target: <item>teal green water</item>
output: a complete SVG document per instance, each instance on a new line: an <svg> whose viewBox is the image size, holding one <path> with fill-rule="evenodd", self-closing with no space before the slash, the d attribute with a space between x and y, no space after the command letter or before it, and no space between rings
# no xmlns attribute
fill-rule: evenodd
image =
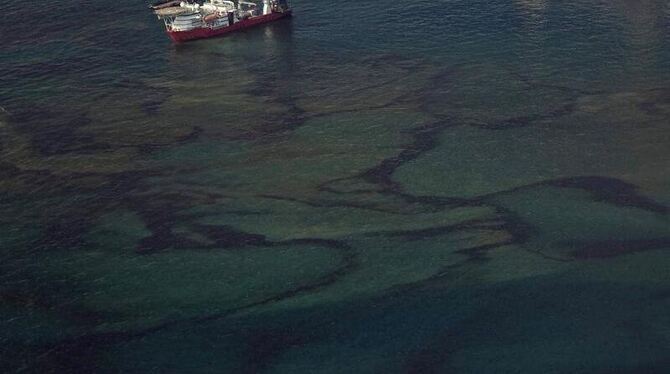
<svg viewBox="0 0 670 374"><path fill-rule="evenodd" d="M0 372L46 373L611 373L667 372L670 368L670 63L670 4L657 0L570 1L526 0L415 2L294 1L295 18L222 38L173 46L142 1L72 3L57 0L46 4L5 4L0 9L12 22L0 23Z"/></svg>

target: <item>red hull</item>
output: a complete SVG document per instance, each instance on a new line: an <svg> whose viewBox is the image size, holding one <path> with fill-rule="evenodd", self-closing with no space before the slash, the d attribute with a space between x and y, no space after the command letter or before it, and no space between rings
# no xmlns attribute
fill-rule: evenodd
<svg viewBox="0 0 670 374"><path fill-rule="evenodd" d="M283 18L291 16L291 11L281 13L279 12L245 19L233 24L234 25L214 29L210 28L200 28L187 31L167 31L170 38L177 43L183 42L191 40L207 38L225 35L232 32L277 20Z"/></svg>

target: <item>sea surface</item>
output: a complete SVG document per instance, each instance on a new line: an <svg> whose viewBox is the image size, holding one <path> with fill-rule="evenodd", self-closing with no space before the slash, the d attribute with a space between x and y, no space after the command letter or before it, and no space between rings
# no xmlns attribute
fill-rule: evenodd
<svg viewBox="0 0 670 374"><path fill-rule="evenodd" d="M670 3L665 0L521 0L359 1L293 0L294 18L227 36L173 46L143 0L77 1L51 0L0 3L0 284L0 373L670 373Z"/></svg>

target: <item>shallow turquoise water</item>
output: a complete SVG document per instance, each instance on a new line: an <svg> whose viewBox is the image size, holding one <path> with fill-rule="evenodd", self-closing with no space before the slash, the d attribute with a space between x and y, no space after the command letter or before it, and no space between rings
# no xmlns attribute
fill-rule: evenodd
<svg viewBox="0 0 670 374"><path fill-rule="evenodd" d="M9 22L0 25L0 372L312 373L549 372L664 372L670 369L670 276L670 154L670 5L664 1L575 1L524 0L360 3L294 0L295 18L226 37L173 46L142 1L73 3L59 0L45 4L0 5Z"/></svg>

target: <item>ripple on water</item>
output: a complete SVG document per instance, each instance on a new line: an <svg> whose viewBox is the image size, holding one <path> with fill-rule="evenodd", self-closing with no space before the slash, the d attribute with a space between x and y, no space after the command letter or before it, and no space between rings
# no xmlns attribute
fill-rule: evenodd
<svg viewBox="0 0 670 374"><path fill-rule="evenodd" d="M667 368L667 290L669 175L668 148L670 49L667 27L670 8L665 0L549 2L544 0L415 2L295 2L296 16L291 20L217 39L173 47L142 1L74 3L57 0L42 4L0 5L7 19L23 21L0 24L0 105L9 112L0 121L0 371L71 372L123 371L236 372L445 372L655 370Z"/></svg>

